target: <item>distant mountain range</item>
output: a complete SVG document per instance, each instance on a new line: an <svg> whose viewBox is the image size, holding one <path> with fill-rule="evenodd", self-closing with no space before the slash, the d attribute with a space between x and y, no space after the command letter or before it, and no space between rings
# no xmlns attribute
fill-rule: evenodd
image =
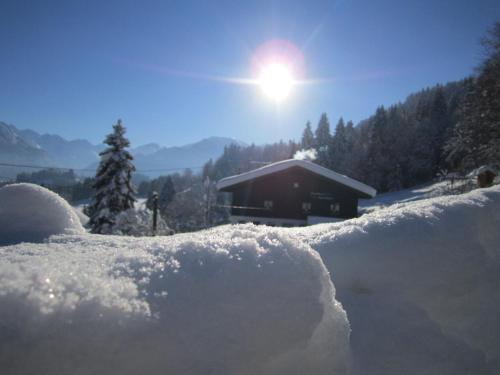
<svg viewBox="0 0 500 375"><path fill-rule="evenodd" d="M40 134L30 129L22 130L0 121L0 163L45 166L79 169L91 169L86 172L76 170L76 174L92 175L99 162L99 152L104 149L104 144L94 145L86 140L79 139L75 140L66 140L58 135L48 134ZM195 143L182 146L170 147L163 147L155 143L151 143L130 149L135 158L134 163L139 173L152 177L164 174L172 173L180 169L200 167L210 159L215 159L222 154L225 146L234 143L244 145L244 143L227 137L210 137ZM33 171L34 169L0 166L0 180L12 177L21 172Z"/></svg>

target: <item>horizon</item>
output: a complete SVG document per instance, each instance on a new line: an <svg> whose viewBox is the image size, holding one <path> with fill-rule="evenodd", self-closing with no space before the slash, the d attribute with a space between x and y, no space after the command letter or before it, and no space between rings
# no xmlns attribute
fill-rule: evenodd
<svg viewBox="0 0 500 375"><path fill-rule="evenodd" d="M357 1L321 1L311 3L275 1L239 5L223 1L207 4L194 1L172 4L154 1L140 7L132 2L87 3L54 1L50 6L36 2L4 1L0 7L0 40L10 57L0 62L0 80L5 84L0 96L0 120L22 129L31 129L39 133L56 134L68 140L85 139L94 144L100 144L118 118L122 119L131 143L138 146L154 142L165 147L187 145L215 135L249 143L262 144L299 139L306 122L310 121L314 129L322 112L327 112L332 128L340 116L357 124L372 115L378 106L396 104L417 90L469 77L480 60L482 51L479 42L500 12L500 3L490 0L475 2L445 0L438 3L428 0L406 4L391 0L375 4ZM256 78L252 71L252 62L259 48L277 40L288 43L300 53L302 85L297 85L283 102L277 103L264 96L259 88L247 83Z"/></svg>

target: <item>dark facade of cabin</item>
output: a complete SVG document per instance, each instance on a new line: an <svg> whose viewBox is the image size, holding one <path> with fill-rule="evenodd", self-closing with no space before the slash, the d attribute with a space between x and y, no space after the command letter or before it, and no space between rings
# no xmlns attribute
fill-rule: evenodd
<svg viewBox="0 0 500 375"><path fill-rule="evenodd" d="M488 187L492 185L496 176L491 170L485 170L477 175L477 181L478 187L483 188Z"/></svg>
<svg viewBox="0 0 500 375"><path fill-rule="evenodd" d="M357 217L358 198L369 198L369 196L352 188L297 166L293 166L287 169L258 177L219 190L232 193L232 203L231 214L236 217L281 218L296 220L306 221L309 216L344 219Z"/></svg>

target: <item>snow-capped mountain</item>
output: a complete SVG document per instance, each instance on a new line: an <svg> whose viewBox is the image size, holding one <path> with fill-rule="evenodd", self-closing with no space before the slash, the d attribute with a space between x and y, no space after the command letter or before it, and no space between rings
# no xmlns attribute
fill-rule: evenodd
<svg viewBox="0 0 500 375"><path fill-rule="evenodd" d="M50 134L41 134L29 129L24 130L18 130L19 135L33 146L43 150L47 153L51 161L56 165L60 167L80 169L78 168L84 168L97 159L99 152L103 149L103 145L92 145L89 141L81 139L73 140L68 141L58 135Z"/></svg>
<svg viewBox="0 0 500 375"><path fill-rule="evenodd" d="M156 143L149 143L144 145L143 145L132 149L131 151L135 156L140 155L150 155L158 151L163 147Z"/></svg>
<svg viewBox="0 0 500 375"><path fill-rule="evenodd" d="M25 164L50 165L50 159L46 151L40 148L36 147L19 135L18 131L14 126L1 122L0 123L0 163L15 164ZM6 166L0 166L0 176L5 177L11 177L20 171L18 169Z"/></svg>
<svg viewBox="0 0 500 375"><path fill-rule="evenodd" d="M188 168L197 171L210 159L215 159L223 153L225 146L234 143L244 146L244 143L231 138L213 136L194 143L181 146L163 147L153 143L131 149L134 158L134 164L138 172L151 177L178 172ZM86 168L94 171L98 164L97 160Z"/></svg>
<svg viewBox="0 0 500 375"><path fill-rule="evenodd" d="M0 122L0 163L25 164L45 166L51 166L77 169L88 169L93 170L97 167L99 159L99 152L104 148L103 144L95 145L86 140L81 139L73 140L67 140L58 135L50 134L41 134L30 129L21 130L12 125ZM244 143L227 137L210 137L189 145L170 147L163 147L155 143L151 143L133 148L131 152L135 158L134 163L138 172L152 177L186 168L197 169L210 159L215 159L223 153L224 147L232 143L244 145ZM19 168L0 166L0 176L7 177L13 177L20 172L33 171L33 169ZM93 175L92 170L80 174Z"/></svg>

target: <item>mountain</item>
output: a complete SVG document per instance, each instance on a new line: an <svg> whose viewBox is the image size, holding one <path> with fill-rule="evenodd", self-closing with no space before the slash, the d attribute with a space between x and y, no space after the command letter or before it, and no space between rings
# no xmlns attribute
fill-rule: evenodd
<svg viewBox="0 0 500 375"><path fill-rule="evenodd" d="M160 150L162 147L156 143L148 143L148 144L140 146L137 147L132 149L131 151L133 155L149 155L154 153Z"/></svg>
<svg viewBox="0 0 500 375"><path fill-rule="evenodd" d="M0 163L13 164L23 164L50 165L51 161L46 151L33 145L21 137L15 127L0 121ZM6 166L0 166L0 179L11 178L21 171L17 168Z"/></svg>
<svg viewBox="0 0 500 375"><path fill-rule="evenodd" d="M30 129L21 130L12 125L0 122L0 163L17 164L26 164L40 166L50 166L75 169L75 173L79 173L78 169L91 169L80 174L92 175L98 164L100 151L104 148L104 144L94 145L86 140L81 139L73 140L67 140L58 135L50 134L41 134ZM245 145L241 142L227 137L211 137L188 145L172 147L163 147L156 143L151 143L131 149L138 172L153 177L188 168L197 170L210 159L215 159L222 155L224 147L232 143ZM35 170L31 169L0 166L0 179L15 177L18 173Z"/></svg>
<svg viewBox="0 0 500 375"><path fill-rule="evenodd" d="M134 164L139 173L152 177L178 172L188 168L198 172L204 164L210 159L215 159L223 155L224 147L231 144L246 145L242 142L231 138L214 136L202 140L198 142L182 146L166 147L162 147L154 143L149 144L132 149L131 151L134 157ZM86 169L96 170L98 162L90 164Z"/></svg>
<svg viewBox="0 0 500 375"><path fill-rule="evenodd" d="M31 143L32 146L42 149L47 153L53 164L60 167L77 169L85 167L96 160L100 151L103 149L104 145L92 145L89 141L80 139L68 141L58 135L48 134L41 134L29 129L24 130L18 130L18 134L26 141Z"/></svg>
<svg viewBox="0 0 500 375"><path fill-rule="evenodd" d="M170 172L175 172L181 169L189 168L193 170L200 170L203 165L210 159L215 159L221 156L224 150L224 147L234 143L244 145L243 143L231 138L221 137L209 137L198 142L178 147L164 147L153 153L148 155L135 155L135 164L137 169L145 171L150 170L155 170L150 172L142 172L150 176L156 176Z"/></svg>

